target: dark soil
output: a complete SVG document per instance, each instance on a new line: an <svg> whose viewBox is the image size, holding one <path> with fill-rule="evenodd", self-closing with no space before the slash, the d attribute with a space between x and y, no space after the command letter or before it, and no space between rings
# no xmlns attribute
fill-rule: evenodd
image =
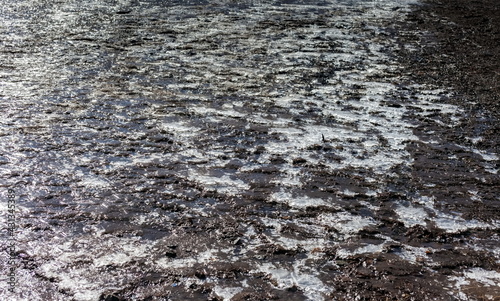
<svg viewBox="0 0 500 301"><path fill-rule="evenodd" d="M382 181L381 192L376 198L362 193L379 187L366 179L372 176L367 169L342 169L333 174L299 156L292 158L292 165L309 178L306 187L296 189L297 195L329 200L339 207L312 206L299 210L267 198L280 190L281 165L287 161L279 155L270 159L270 163L236 174L240 166L257 163L266 142L281 139L267 128L239 117L209 120L205 115L194 115L188 123L188 104L194 104L217 111L234 100L242 102L241 111L267 112L270 118L292 119L299 125L301 118L324 125L321 109L305 103L291 104L299 114L269 102L255 103L251 95L259 95L262 86L277 96L283 90L297 89L309 83L313 88L325 85L344 69L358 72L358 67L347 61L337 66L321 66L322 60L308 62L316 69L290 67L289 75L301 74L286 81L273 69L279 69L277 59L245 44L255 55L254 61L245 60L228 50L248 38L235 31L225 50L211 53L222 40L202 40L166 50L173 56L166 61L180 62L169 75L148 62L155 60L144 49L157 53L153 38L146 40L148 34L163 41L186 40L190 32L181 33L160 26L172 25L151 17L147 24L130 9L118 9L113 35L89 35L95 28L83 28L71 41L79 46L65 45L73 54L61 47L60 66L75 64L74 78L61 81L76 93L60 94L76 108L57 104L33 106L26 100L26 110L35 116L54 114L52 128L40 134L34 117L30 128L18 120L27 154L22 172L6 171L9 178L21 177L37 183L45 181L48 188L33 189L32 216L24 218L20 228L34 229L29 237L49 241L67 229L90 236L100 231L89 243L101 241L104 235L119 248L120 239L138 238L141 243L154 245L152 259L138 256L137 260L99 265L99 271L86 271L80 267L87 264L75 243L61 264L51 267L43 255L23 255L20 260L26 269L34 270L39 283L73 301L56 271L75 270L98 284L101 276L127 284L101 294L100 300L222 300L209 282L183 285L185 279L214 279L223 287L236 287L245 281L248 285L231 300L306 300L307 285L281 288L271 275L254 269L267 263L288 267L305 258L303 247L284 247L271 240L275 226L269 220L281 225L279 236L305 241L316 236L333 242L313 249L322 256L304 264L315 271L323 284L333 288L326 300L460 300L451 278L473 268L500 272L499 259L486 249L498 247L500 232L497 227L469 227L449 233L438 226L431 211L426 225L407 226L397 217L395 206L411 202L418 196L433 198L437 211L487 223L500 220L499 192L498 161L485 161L475 149L490 154L499 154L500 42L500 1L426 0L400 24L386 24L389 30L380 34L398 39L400 47L392 56L407 69L393 78L401 88L418 83L432 89L446 90L439 102L456 105L464 110L458 125L450 128L444 114L422 115L397 94L381 107L408 107L407 120L415 125L414 134L421 139L407 143L414 164L394 166ZM380 221L345 240L334 225L326 225L317 233L304 228L321 215L339 208L354 216ZM187 58L198 55L200 61L209 52L216 62L224 57L245 63L248 70L263 68L264 78L221 70L232 80L213 80L207 75L208 63L199 63ZM89 152L89 160L78 162L78 169L111 181L114 189L101 188L89 189L83 184L70 186L73 174L58 174L64 167L60 161ZM201 173L205 167L210 178L226 175L239 175L250 188L233 196L187 178L188 172ZM159 120L163 123L182 121L203 131L195 141L172 135L162 127L157 128L146 122L154 110L176 113ZM254 28L280 40L283 29L309 25L305 14L295 21L279 14L276 20L267 20ZM460 289L474 300L500 300L500 289L472 281ZM334 151L344 147L322 135L308 151L332 161L341 160ZM204 158L225 160L220 166L178 155L184 150L218 151L217 147L228 151L219 158L208 154ZM132 155L167 154L173 158L138 161L136 165L110 170L105 167ZM364 91L354 86L344 86L338 99L352 104ZM382 244L389 238L381 251L340 256L338 251ZM195 259L206 251L220 249L196 263L165 267L155 262ZM16 49L38 49L29 43L48 43L60 32L56 30L39 40L26 38ZM151 87L154 99L141 96L126 83L131 76L136 80L139 91ZM406 260L400 255L412 248L429 250L414 259ZM86 89L98 91L105 101L88 102ZM155 87L177 81L180 92ZM131 222L138 216L156 212L138 225ZM224 8L215 6L205 12L206 19ZM361 32L367 30L361 22L351 27ZM78 132L77 121L92 130ZM103 18L107 14L89 13L90 19ZM125 108L120 118L112 119L118 108ZM318 17L311 23L322 27L324 21ZM356 197L342 194L344 190L360 193ZM102 56L93 58L96 49L104 49ZM372 210L363 205L364 200L378 209ZM69 109L81 110L80 115L71 115ZM359 149L353 140L343 144ZM338 28L352 26L338 21ZM77 90L79 81L89 85ZM147 77L158 72L163 78ZM262 99L273 99L262 91ZM187 81L200 86L194 90ZM346 104L345 111L357 109ZM230 71L230 63L220 63ZM332 43L327 49L341 48ZM310 44L319 49L319 41ZM20 106L18 116L25 117ZM161 97L169 99L167 107ZM239 254L247 246L247 254Z"/></svg>
<svg viewBox="0 0 500 301"><path fill-rule="evenodd" d="M487 221L500 219L500 205L498 195L500 184L498 174L486 172L474 155L464 153L456 144L471 146L486 152L498 154L500 149L500 16L500 2L493 0L472 1L468 0L427 0L409 15L406 23L397 26L403 43L416 47L416 52L404 46L398 54L407 70L408 81L435 87L451 87L454 94L442 98L441 102L457 105L463 109L466 117L460 123L459 130L452 130L430 118L411 116L419 121L414 133L426 142L439 137L442 143L436 144L419 142L410 144L407 148L415 159L409 186L422 194L436 196L441 209L462 213L464 217ZM500 271L499 265L487 255L462 249L466 242L478 238L494 238L499 234L493 230L469 231L453 237L433 230L416 227L406 233L408 239L425 243L446 243L449 247L430 257L441 264L432 268L443 276L450 275L460 268L482 266L488 269ZM433 294L425 295L437 288L421 285L435 276L420 272L421 277L416 277L406 285L415 289L414 300L451 300L439 292L439 288ZM485 287L477 283L472 283L466 288L468 296L477 300L489 300L484 296L488 295L495 300L500 300L499 288ZM472 200L466 193L471 190L477 190L482 197L482 201ZM466 137L483 137L480 141L473 144ZM498 170L498 161L492 161L492 166ZM415 275L410 268L407 273ZM456 156L455 160L450 160L450 156Z"/></svg>
<svg viewBox="0 0 500 301"><path fill-rule="evenodd" d="M468 117L461 133L456 133L455 140L467 136L480 135L484 137L480 144L481 149L499 152L499 135L500 125L498 121L500 114L500 2L493 0L470 1L464 0L426 0L415 12L411 14L404 25L408 31L423 32L429 33L421 36L413 35L406 36L409 42L420 49L415 53L411 53L404 50L400 53L406 64L412 80L425 84L430 84L442 87L453 87L456 94L445 100L451 103L456 104L464 108Z"/></svg>
<svg viewBox="0 0 500 301"><path fill-rule="evenodd" d="M474 146L480 150L498 154L500 147L500 2L488 0L481 1L451 0L438 1L428 0L408 17L408 21L402 29L414 33L423 32L421 36L407 34L405 42L419 49L415 53L403 49L399 54L407 68L411 80L426 85L441 87L452 87L454 94L449 97L443 97L440 101L457 105L464 109L465 118L461 122L458 131L453 131L430 120L419 118L419 125L414 132L419 136L430 139L437 136L441 137L448 143L432 146L421 143L413 144L410 148L415 159L413 175L421 183L433 183L441 186L443 190L442 196L453 209L463 212L466 216L484 220L494 220L500 217L500 209L497 196L500 182L497 174L486 173L476 164L477 160L472 156L464 154L453 144L474 145L467 137L483 137ZM482 203L472 202L464 196L464 192L473 185L488 201ZM459 158L454 161L447 158L453 153ZM492 167L499 168L498 160L493 162ZM432 187L435 196L437 187Z"/></svg>
<svg viewBox="0 0 500 301"><path fill-rule="evenodd" d="M442 86L452 86L458 93L457 97L453 98L456 104L462 105L473 113L479 111L488 115L494 125L493 117L499 118L500 110L499 98L500 94L500 2L493 0L470 1L464 0L427 0L423 6L409 17L408 24L413 29L430 31L433 36L418 37L422 46L421 51L418 55L411 58L413 70L420 80ZM498 135L491 135L491 147L498 147ZM494 133L498 128L492 127L488 133Z"/></svg>

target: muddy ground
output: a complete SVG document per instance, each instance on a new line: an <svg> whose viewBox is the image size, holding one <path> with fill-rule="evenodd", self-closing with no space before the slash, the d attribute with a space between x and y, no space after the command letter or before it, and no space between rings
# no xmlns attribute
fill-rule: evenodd
<svg viewBox="0 0 500 301"><path fill-rule="evenodd" d="M418 136L430 141L437 136L442 137L443 142L438 145L419 143L412 143L407 148L415 159L409 181L411 189L422 192L429 191L439 199L439 207L481 220L498 220L500 212L498 193L500 185L498 174L492 174L485 177L472 158L453 146L458 140L465 145L474 145L483 150L498 154L500 149L500 6L499 1L426 1L397 29L417 50L397 52L407 69L409 78L423 84L454 87L453 95L441 98L441 102L455 104L463 108L465 117L456 130L452 131L428 118L418 118L419 124L415 131ZM498 230L474 231L465 231L453 237L443 237L439 231L418 230L406 232L416 239L429 242L454 241L454 247L439 253L442 266L436 269L439 273L446 274L453 269L468 266L472 267L484 265L498 271L498 260L486 254L457 251L468 240L493 238L492 246L498 244ZM470 299L485 300L500 300L500 289L477 286L472 282L468 289ZM472 200L466 193L471 190L477 190L483 197L482 201ZM477 135L484 137L479 141L471 141L466 138ZM414 34L415 29L423 34ZM450 161L450 156L457 157ZM444 301L448 297L441 297Z"/></svg>
<svg viewBox="0 0 500 301"><path fill-rule="evenodd" d="M500 5L492 1L429 1L415 5L410 1L323 1L311 4L300 1L99 1L55 3L43 1L7 1L2 16L7 20L1 32L2 108L0 174L3 189L15 187L19 205L16 253L11 254L2 240L2 271L8 270L7 257L15 258L18 281L16 294L8 293L6 283L0 284L0 296L7 300L493 300L500 300L500 230L498 141Z"/></svg>
<svg viewBox="0 0 500 301"><path fill-rule="evenodd" d="M440 208L461 213L465 216L485 221L498 220L500 216L500 205L498 196L500 181L498 174L485 175L468 154L464 154L462 149L455 147L458 141L465 145L474 145L483 150L498 154L500 149L500 3L496 1L424 1L404 22L395 27L395 31L403 40L416 48L409 50L405 48L396 53L405 65L408 79L425 85L448 86L453 87L453 94L439 99L444 103L456 104L464 109L465 117L453 132L444 124L440 124L430 117L418 118L418 127L414 129L415 134L427 141L440 137L443 141L436 145L421 142L411 143L407 148L415 159L411 173L400 187L401 191L418 191L424 194L428 193L437 197ZM407 240L423 243L448 245L445 249L431 256L440 263L430 275L422 270L422 265L411 272L402 267L409 274L395 281L395 285L417 291L417 300L455 300L443 293L440 277L465 267L483 267L499 271L498 258L493 258L486 253L466 250L462 248L469 240L491 240L491 247L498 245L499 229L475 231L467 230L450 236L436 229L424 229L416 227L403 233ZM473 282L465 288L470 300L500 300L500 289L491 287L484 287ZM466 191L477 190L483 197L481 201L471 199ZM482 136L481 141L471 141L466 137ZM361 280L357 285L366 285L373 282ZM395 300L405 299L393 293L391 297ZM387 266L383 270L389 273L395 266ZM395 223L394 228L402 226Z"/></svg>

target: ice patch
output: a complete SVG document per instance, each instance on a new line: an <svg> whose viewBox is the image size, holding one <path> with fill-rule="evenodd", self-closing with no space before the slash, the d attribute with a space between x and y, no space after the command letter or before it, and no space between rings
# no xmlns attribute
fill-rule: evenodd
<svg viewBox="0 0 500 301"><path fill-rule="evenodd" d="M475 281L483 285L484 295L485 300L496 300L496 296L489 294L486 288L487 287L497 288L497 292L492 289L491 293L496 295L497 293L500 286L500 273L496 271L486 270L482 268L471 268L471 269L464 271L462 276L452 276L448 277L449 281L453 283L454 282L454 286L461 300L471 300L467 293L468 291L467 286L471 285L471 281Z"/></svg>
<svg viewBox="0 0 500 301"><path fill-rule="evenodd" d="M362 247L360 247L354 250L341 249L337 250L336 254L338 258L344 259L355 255L370 253L371 254L383 252L385 249L385 244L369 244Z"/></svg>
<svg viewBox="0 0 500 301"><path fill-rule="evenodd" d="M409 228L413 226L418 225L426 226L426 220L428 217L428 215L423 208L419 208L411 206L400 205L394 210L398 215L400 220L404 223L407 228Z"/></svg>
<svg viewBox="0 0 500 301"><path fill-rule="evenodd" d="M332 288L327 287L322 281L313 274L305 273L301 271L301 266L304 265L300 262L294 265L292 270L278 267L271 263L264 263L259 267L258 271L268 274L276 281L276 287L282 289L291 288L289 287L296 286L302 290L303 290L304 294L308 299L306 300L317 301L325 300L325 295L331 292Z"/></svg>
<svg viewBox="0 0 500 301"><path fill-rule="evenodd" d="M282 190L278 192L271 195L269 199L276 202L281 203L287 203L290 207L295 208L317 207L318 206L332 206L328 202L322 199L312 198L306 197L308 196L293 197L291 193L285 192Z"/></svg>
<svg viewBox="0 0 500 301"><path fill-rule="evenodd" d="M110 186L110 185L109 181L101 177L95 176L85 176L79 183L87 187L101 188L108 187Z"/></svg>
<svg viewBox="0 0 500 301"><path fill-rule="evenodd" d="M374 226L378 224L373 218L369 217L364 217L346 212L338 212L340 213L329 214L331 213L318 215L318 222L320 225L331 226L335 227L338 231L344 234L348 234L348 235L357 233L365 228L369 226Z"/></svg>
<svg viewBox="0 0 500 301"><path fill-rule="evenodd" d="M434 196L419 196L419 197L414 199L414 202L418 204L422 205L428 208L434 209L434 204L435 200L436 200Z"/></svg>
<svg viewBox="0 0 500 301"><path fill-rule="evenodd" d="M487 152L475 149L471 150L475 153L480 155L483 159L483 160L488 161L498 161L499 159L497 155L492 153L487 153Z"/></svg>
<svg viewBox="0 0 500 301"><path fill-rule="evenodd" d="M249 189L250 187L249 185L241 180L237 179L233 179L228 175L226 174L220 177L209 176L197 174L196 172L190 171L188 178L193 181L202 185L208 189L215 189L219 193L229 195L235 195Z"/></svg>
<svg viewBox="0 0 500 301"><path fill-rule="evenodd" d="M495 286L499 287L500 285L500 273L496 271L491 271L480 268L473 268L471 269L470 269L464 273L464 277L475 280L488 286Z"/></svg>
<svg viewBox="0 0 500 301"><path fill-rule="evenodd" d="M422 261L427 260L428 260L427 252L430 251L426 248L420 247L415 247L408 245L404 245L404 246L399 253L395 253L403 259L415 264L421 263Z"/></svg>
<svg viewBox="0 0 500 301"><path fill-rule="evenodd" d="M150 246L146 245L138 238L133 238L129 239L112 237L107 235L96 238L85 235L77 238L73 237L70 241L62 242L60 238L53 238L60 241L52 241L53 247L49 250L40 251L32 248L37 248L37 244L32 244L31 248L27 249L28 254L36 254L45 258L49 259L39 267L39 270L45 277L58 279L58 288L67 290L73 293L75 300L82 301L91 301L98 300L101 294L107 289L117 289L123 285L123 280L112 273L108 275L93 274L94 269L89 269L88 266L93 266L98 269L109 265L121 267L125 264L148 256ZM87 248L91 246L97 250L99 250L89 257ZM115 252L109 254L108 250L114 250Z"/></svg>
<svg viewBox="0 0 500 301"><path fill-rule="evenodd" d="M241 118L246 116L246 114L241 113L231 109L222 110L218 110L210 108L202 107L194 107L190 109L195 113L202 116L207 115L211 115L236 118Z"/></svg>
<svg viewBox="0 0 500 301"><path fill-rule="evenodd" d="M466 220L460 217L435 211L437 217L433 221L437 227L444 230L449 233L453 233L463 231L468 229L477 228L498 228L498 221L494 221L491 223L487 223L476 220Z"/></svg>
<svg viewBox="0 0 500 301"><path fill-rule="evenodd" d="M199 128L197 128L190 126L188 122L180 121L170 121L172 122L165 123L161 125L160 126L160 127L168 132L172 133L178 137L179 139L186 140L187 138L191 138L197 135L199 130Z"/></svg>
<svg viewBox="0 0 500 301"><path fill-rule="evenodd" d="M217 295L222 298L223 298L223 301L231 301L232 298L237 294L243 290L243 288L239 287L226 287L224 288L219 286L215 286L213 289L213 290L215 293Z"/></svg>
<svg viewBox="0 0 500 301"><path fill-rule="evenodd" d="M205 251L197 253L197 254L191 257L183 258L176 258L172 259L166 258L161 258L156 261L155 265L162 269L172 269L192 267L193 265L202 263L206 264L207 263L216 262L220 259L217 254L221 253L226 254L230 254L233 250L232 248L220 249L213 248L215 249L209 249Z"/></svg>

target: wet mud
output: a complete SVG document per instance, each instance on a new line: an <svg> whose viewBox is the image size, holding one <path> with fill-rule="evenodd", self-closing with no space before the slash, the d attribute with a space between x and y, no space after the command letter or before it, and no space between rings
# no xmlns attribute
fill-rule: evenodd
<svg viewBox="0 0 500 301"><path fill-rule="evenodd" d="M441 143L410 143L407 148L415 159L413 165L411 187L423 193L435 196L440 208L452 212L459 212L463 217L486 221L498 220L500 212L498 194L500 179L497 173L491 171L498 168L498 159L491 160L489 166L478 165L477 155L487 152L498 154L500 147L499 141L500 59L499 55L500 39L500 5L494 1L423 1L416 11L408 16L401 28L405 41L413 41L408 44L412 46L401 49L398 54L409 72L411 80L423 84L453 87L453 93L440 99L442 103L455 104L462 108L464 117L453 131L447 124L431 118L417 118L419 124L414 133L424 140L432 141L439 137ZM497 248L498 229L486 229L479 231L464 230L454 238L454 247L439 253L440 267L435 270L445 274L467 267L478 267L485 263L488 269L499 271L498 260L485 253L465 250L470 242L477 239L487 241L491 249ZM499 290L474 281L469 281L460 285L465 299L476 300L498 300L500 296ZM418 232L418 240L424 232L426 241L436 241L442 239L439 232L432 231ZM464 148L476 148L475 155L465 152ZM477 200L475 191L482 196ZM477 139L470 139L476 135Z"/></svg>
<svg viewBox="0 0 500 301"><path fill-rule="evenodd" d="M9 270L8 256L15 257L16 292L11 294L5 281L0 284L0 296L7 300L466 300L498 300L500 280L498 142L498 19L494 2L332 1L245 1L237 4L231 1L11 1L3 0L0 40L0 187L15 189L17 197L16 251L10 255L6 240L1 240L2 271ZM2 229L7 229L7 206L2 202Z"/></svg>

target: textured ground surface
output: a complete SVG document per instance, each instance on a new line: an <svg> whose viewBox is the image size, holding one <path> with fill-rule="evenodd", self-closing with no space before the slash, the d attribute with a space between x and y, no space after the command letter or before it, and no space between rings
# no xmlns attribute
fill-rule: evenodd
<svg viewBox="0 0 500 301"><path fill-rule="evenodd" d="M500 280L498 142L498 6L494 2L442 1L436 6L413 6L407 1L245 1L235 5L233 1L1 1L0 54L0 184L2 188L2 230L7 229L6 189L14 187L17 195L15 268L18 281L15 294L8 293L6 281L0 282L0 299L18 300L498 300ZM2 240L2 271L9 270L7 240Z"/></svg>

